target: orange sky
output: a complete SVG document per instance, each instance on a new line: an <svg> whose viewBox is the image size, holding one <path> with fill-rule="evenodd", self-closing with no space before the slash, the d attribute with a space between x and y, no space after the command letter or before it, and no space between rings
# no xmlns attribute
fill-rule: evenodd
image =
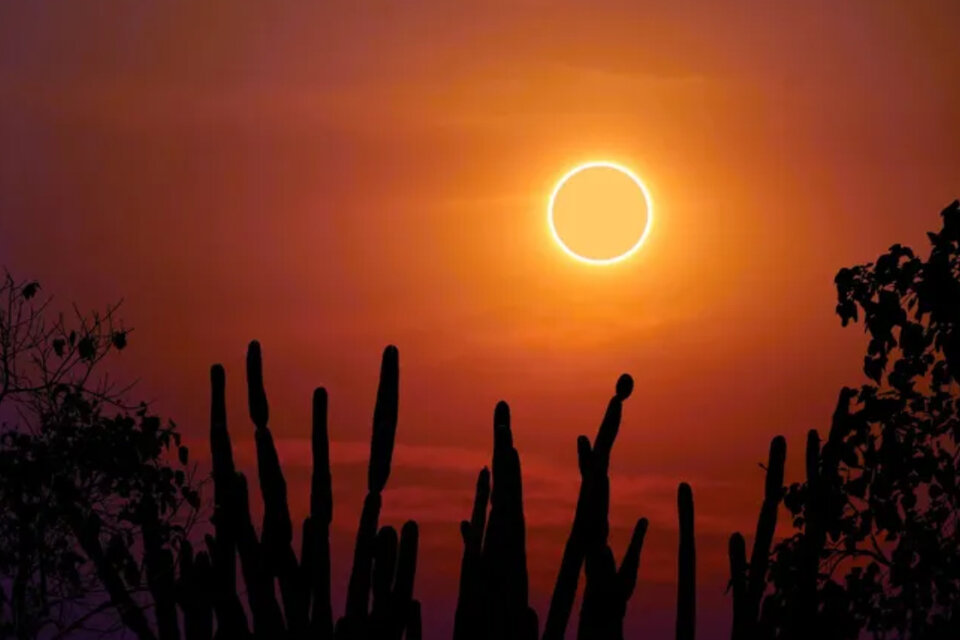
<svg viewBox="0 0 960 640"><path fill-rule="evenodd" d="M622 552L629 522L643 514L652 522L628 625L666 638L672 623L676 483L692 482L697 506L701 638L726 638L725 539L737 527L752 534L768 440L778 432L789 437L788 477L797 478L803 432L827 424L839 386L860 382L861 329L840 329L831 280L837 268L873 258L894 241L925 247L924 231L938 227L938 211L960 193L960 44L956 3L872 1L626 2L420 0L416 2L214 3L6 3L0 6L0 261L22 277L36 277L62 301L94 306L125 297L124 317L135 327L130 350L113 363L120 373L141 378L139 391L195 438L205 437L207 366L217 360L227 365L233 433L240 444L251 437L241 393L244 344L254 336L263 342L273 421L298 511L306 507L309 390L321 383L330 389L338 552L348 551L357 520L380 348L394 342L401 352L401 413L395 467L385 499L386 521L414 517L423 525L418 591L435 638L448 637L460 546L457 522L469 512L475 473L488 457L492 408L499 397L511 402L524 469L534 599L543 615L576 497L575 436L594 431L618 374L627 371L638 380L612 460L614 549ZM656 225L640 252L624 263L599 269L573 261L550 240L544 209L553 183L574 164L595 158L623 162L643 178L656 204ZM345 556L333 559L339 581L350 568Z"/></svg>

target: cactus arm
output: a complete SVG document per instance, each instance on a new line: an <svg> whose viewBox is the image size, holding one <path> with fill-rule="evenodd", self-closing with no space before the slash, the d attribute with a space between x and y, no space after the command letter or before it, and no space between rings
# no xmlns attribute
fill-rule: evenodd
<svg viewBox="0 0 960 640"><path fill-rule="evenodd" d="M375 541L375 547L372 580L372 599L371 622L372 635L377 638L384 636L388 627L392 601L392 592L397 563L398 543L398 538L396 530L388 525L380 528Z"/></svg>
<svg viewBox="0 0 960 640"><path fill-rule="evenodd" d="M747 579L746 546L743 536L739 533L735 533L730 537L728 549L730 568L730 588L733 600L733 614L731 640L750 640L756 620L748 615L747 599Z"/></svg>
<svg viewBox="0 0 960 640"><path fill-rule="evenodd" d="M236 494L236 472L232 452L232 447L227 425L225 397L225 373L222 365L213 365L210 372L211 388L210 442L212 458L214 490L214 511L213 516L214 536L207 539L211 569L211 582L212 596L217 622L217 637L242 638L249 636L248 622L237 592L236 566L237 560L237 538L241 517L238 512L239 504Z"/></svg>
<svg viewBox="0 0 960 640"><path fill-rule="evenodd" d="M677 640L693 640L695 636L695 609L696 587L694 523L694 507L692 490L687 483L681 483L678 490L678 506L680 529L680 539L678 557L678 587L676 633Z"/></svg>
<svg viewBox="0 0 960 640"><path fill-rule="evenodd" d="M312 444L313 470L311 480L311 498L310 515L304 523L302 563L306 573L306 582L312 592L312 611L310 617L312 636L318 640L330 640L333 636L333 622L331 590L330 529L332 521L332 475L330 469L327 417L328 396L325 389L319 388L314 391L312 402Z"/></svg>
<svg viewBox="0 0 960 640"><path fill-rule="evenodd" d="M389 345L384 351L382 357L380 378L375 405L371 443L371 453L368 474L368 491L380 493L384 488L389 476L398 417L398 394L399 370L398 349Z"/></svg>
<svg viewBox="0 0 960 640"><path fill-rule="evenodd" d="M479 572L479 565L490 492L490 471L485 467L478 475L474 503L470 521L461 521L461 533L464 545L461 568L457 606L455 614L453 639L458 640L471 640L479 637L479 631L482 625L480 599L482 594Z"/></svg>
<svg viewBox="0 0 960 640"><path fill-rule="evenodd" d="M625 613L626 603L635 591L640 562L640 557L648 526L648 519L640 518L636 523L627 549L621 562L617 577L619 585L620 595Z"/></svg>
<svg viewBox="0 0 960 640"><path fill-rule="evenodd" d="M580 570L591 548L599 550L605 547L608 533L609 489L608 471L610 454L619 430L622 414L622 402L632 394L633 380L629 375L623 373L617 381L614 395L609 402L592 447L587 437L581 435L577 440L578 464L581 476L581 483L574 520L563 554L544 629L543 640L563 640L575 599Z"/></svg>
<svg viewBox="0 0 960 640"><path fill-rule="evenodd" d="M279 605L276 600L272 576L265 566L266 559L257 538L250 516L248 490L245 476L238 472L235 477L235 493L237 521L237 548L240 559L244 582L247 588L248 603L253 619L254 635L258 638L278 637L284 630L283 620Z"/></svg>
<svg viewBox="0 0 960 640"><path fill-rule="evenodd" d="M749 578L745 613L748 620L754 621L758 619L761 601L766 587L766 576L771 546L777 522L777 513L783 493L783 483L786 452L786 441L784 437L778 436L771 441L765 483L765 493L758 521L749 568Z"/></svg>
<svg viewBox="0 0 960 640"><path fill-rule="evenodd" d="M268 423L269 411L263 380L261 347L257 341L252 341L248 347L247 362L248 397L250 416L255 425L255 440L257 455L259 481L264 507L261 547L268 558L267 565L272 573L278 578L288 628L296 635L301 635L307 625L306 613L307 597L303 589L297 560L292 547L292 524L289 512L286 484Z"/></svg>
<svg viewBox="0 0 960 640"><path fill-rule="evenodd" d="M412 604L418 551L419 531L415 521L407 521L402 527L400 539L399 552L397 557L395 582L391 597L391 610L390 614L392 623L386 640L401 640L403 633L409 622L409 616Z"/></svg>
<svg viewBox="0 0 960 640"><path fill-rule="evenodd" d="M346 619L361 619L367 616L369 605L372 563L375 542L381 505L381 497L379 493L369 493L365 500L356 539L352 571L349 581L346 608Z"/></svg>
<svg viewBox="0 0 960 640"><path fill-rule="evenodd" d="M236 542L233 527L230 522L229 506L232 500L231 495L233 479L235 471L230 438L227 428L225 400L225 373L222 365L214 365L210 370L211 388L211 405L210 442L212 458L214 489L214 508L213 521L217 542L215 554L212 558L221 582L221 589L232 593L236 592Z"/></svg>

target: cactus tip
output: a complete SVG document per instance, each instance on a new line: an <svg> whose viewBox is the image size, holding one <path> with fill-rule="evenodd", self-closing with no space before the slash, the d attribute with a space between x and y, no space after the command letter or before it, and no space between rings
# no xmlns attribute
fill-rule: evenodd
<svg viewBox="0 0 960 640"><path fill-rule="evenodd" d="M494 421L495 426L504 425L509 426L510 422L510 410L508 404L502 400L497 403L495 410Z"/></svg>
<svg viewBox="0 0 960 640"><path fill-rule="evenodd" d="M409 520L404 523L401 532L401 536L406 537L413 536L414 538L418 537L419 530L417 522L413 520Z"/></svg>
<svg viewBox="0 0 960 640"><path fill-rule="evenodd" d="M633 390L634 382L632 378L629 374L622 374L618 380L616 386L616 395L618 399L623 400L627 399L631 394Z"/></svg>
<svg viewBox="0 0 960 640"><path fill-rule="evenodd" d="M785 437L781 435L777 435L771 442L771 457L779 459L785 458L787 445Z"/></svg>

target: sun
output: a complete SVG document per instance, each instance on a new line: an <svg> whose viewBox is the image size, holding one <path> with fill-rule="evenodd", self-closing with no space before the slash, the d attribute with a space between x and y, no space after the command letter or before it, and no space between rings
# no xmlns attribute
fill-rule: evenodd
<svg viewBox="0 0 960 640"><path fill-rule="evenodd" d="M558 182L551 193L548 206L548 224L553 237L565 253L582 262L597 265L607 265L625 260L639 249L649 234L653 220L652 200L647 189L638 176L625 166L607 161L595 161L582 164L568 171Z"/></svg>

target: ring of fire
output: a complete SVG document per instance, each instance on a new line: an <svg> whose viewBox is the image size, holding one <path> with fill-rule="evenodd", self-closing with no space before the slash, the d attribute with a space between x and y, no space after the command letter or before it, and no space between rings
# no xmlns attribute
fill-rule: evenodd
<svg viewBox="0 0 960 640"><path fill-rule="evenodd" d="M653 220L653 206L649 191L636 174L622 165L607 161L594 161L579 165L569 171L559 180L550 196L548 207L548 223L551 235L564 252L578 261L595 265L607 265L622 261L635 253L643 244L650 232Z"/></svg>

